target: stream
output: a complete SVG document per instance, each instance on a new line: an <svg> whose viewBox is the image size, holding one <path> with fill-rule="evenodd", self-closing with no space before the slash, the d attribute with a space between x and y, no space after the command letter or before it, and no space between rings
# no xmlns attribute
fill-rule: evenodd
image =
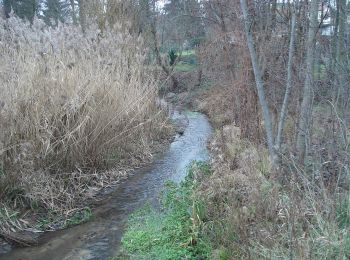
<svg viewBox="0 0 350 260"><path fill-rule="evenodd" d="M167 180L171 180L179 183L186 175L186 169L193 160L206 160L208 156L206 144L212 130L207 118L204 114L193 112L183 112L175 110L173 113L172 118L176 124L180 124L182 128L181 134L178 134L165 152L155 158L154 162L148 166L138 170L127 179L119 184L109 193L107 198L100 202L94 211L94 216L91 221L68 229L54 232L46 233L43 239L45 242L38 246L25 248L15 248L7 254L0 255L0 259L14 259L33 260L37 259L50 260L73 259L112 259L117 255L120 248L120 242L128 217L134 210L139 208L147 202L157 199Z"/></svg>

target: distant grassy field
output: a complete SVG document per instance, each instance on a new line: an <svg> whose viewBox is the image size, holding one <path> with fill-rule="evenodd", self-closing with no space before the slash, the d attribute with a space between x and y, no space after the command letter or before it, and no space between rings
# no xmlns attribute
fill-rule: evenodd
<svg viewBox="0 0 350 260"><path fill-rule="evenodd" d="M180 56L180 55L183 56L196 55L196 51L193 49L189 49L191 50L186 50L179 52L177 52L177 55Z"/></svg>
<svg viewBox="0 0 350 260"><path fill-rule="evenodd" d="M179 59L178 63L175 66L175 70L179 72L188 72L192 71L196 69L198 65L197 62L197 58L196 51L193 49L189 50L185 50L181 52L177 52Z"/></svg>
<svg viewBox="0 0 350 260"><path fill-rule="evenodd" d="M181 72L189 72L194 70L198 67L197 66L196 64L191 64L181 61L177 63L175 67L175 70Z"/></svg>

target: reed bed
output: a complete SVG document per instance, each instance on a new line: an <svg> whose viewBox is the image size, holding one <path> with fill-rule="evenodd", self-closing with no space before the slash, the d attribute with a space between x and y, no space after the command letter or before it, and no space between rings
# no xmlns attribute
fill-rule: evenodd
<svg viewBox="0 0 350 260"><path fill-rule="evenodd" d="M50 28L38 19L31 26L16 18L0 21L0 200L13 208L29 207L68 211L77 206L82 200L92 196L101 188L126 176L128 170L151 158L152 146L167 136L166 116L156 105L158 82L146 65L147 50L144 46L142 38L133 36L117 27L102 31L92 27L83 34L80 28L62 24L55 28Z"/></svg>

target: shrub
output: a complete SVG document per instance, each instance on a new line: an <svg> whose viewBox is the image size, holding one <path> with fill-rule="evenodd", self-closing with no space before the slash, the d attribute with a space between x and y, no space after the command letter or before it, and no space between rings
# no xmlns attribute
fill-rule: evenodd
<svg viewBox="0 0 350 260"><path fill-rule="evenodd" d="M170 66L173 66L174 65L177 58L178 57L175 50L171 49L173 50L170 50L168 54L169 56L169 62Z"/></svg>

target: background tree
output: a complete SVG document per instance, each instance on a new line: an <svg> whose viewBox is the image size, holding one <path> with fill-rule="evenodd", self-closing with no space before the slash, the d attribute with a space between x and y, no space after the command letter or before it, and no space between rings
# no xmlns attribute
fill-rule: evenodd
<svg viewBox="0 0 350 260"><path fill-rule="evenodd" d="M12 8L12 0L4 0L3 2L4 14L7 19L8 17L9 19L10 15Z"/></svg>
<svg viewBox="0 0 350 260"><path fill-rule="evenodd" d="M311 0L310 15L309 30L308 34L306 50L306 64L305 79L303 91L302 100L300 111L299 126L297 143L297 147L299 155L300 161L303 162L305 157L306 153L307 144L309 140L310 123L312 96L312 91L314 80L314 50L316 42L316 36L319 26L318 20L319 2L318 0Z"/></svg>
<svg viewBox="0 0 350 260"><path fill-rule="evenodd" d="M43 18L45 22L49 25L53 26L57 26L59 22L63 23L69 16L69 3L65 1L59 0L47 0L42 3L43 9Z"/></svg>
<svg viewBox="0 0 350 260"><path fill-rule="evenodd" d="M4 5L5 15L8 19L11 12L12 10L14 14L23 19L27 19L32 23L34 18L37 13L39 6L38 1L36 0L4 0Z"/></svg>

